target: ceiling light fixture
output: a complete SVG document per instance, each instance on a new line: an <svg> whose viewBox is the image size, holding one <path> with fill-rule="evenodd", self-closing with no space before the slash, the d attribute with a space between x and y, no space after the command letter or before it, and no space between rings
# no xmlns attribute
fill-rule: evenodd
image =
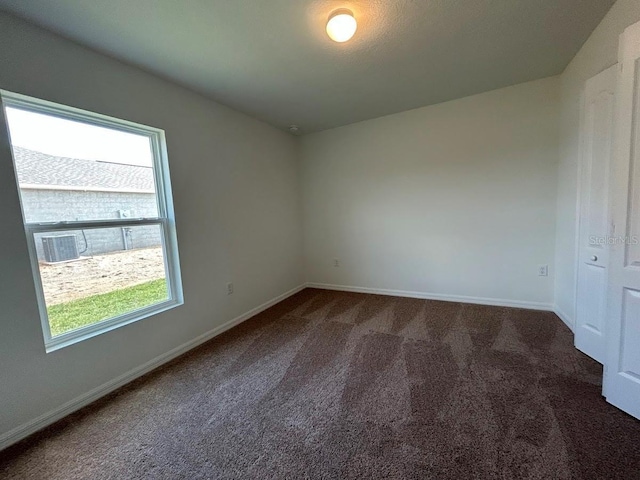
<svg viewBox="0 0 640 480"><path fill-rule="evenodd" d="M352 38L356 31L357 27L357 23L351 11L347 9L338 9L330 14L326 27L326 32L331 39L337 42L342 43L347 41Z"/></svg>

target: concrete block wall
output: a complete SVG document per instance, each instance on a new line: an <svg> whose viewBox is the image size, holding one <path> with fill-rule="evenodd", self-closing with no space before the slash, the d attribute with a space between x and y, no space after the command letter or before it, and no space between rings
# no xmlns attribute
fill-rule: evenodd
<svg viewBox="0 0 640 480"><path fill-rule="evenodd" d="M98 192L35 189L22 189L21 194L23 211L27 222L45 222L65 220L71 221L77 220L112 219L120 218L119 210L129 210L134 217L152 217L157 215L156 194L140 193ZM75 234L80 255L90 256L131 249L152 247L161 245L161 232L159 226L139 226L124 229L118 228L74 230L75 231L47 233L36 235L36 248L39 260L44 260L44 256L41 236Z"/></svg>

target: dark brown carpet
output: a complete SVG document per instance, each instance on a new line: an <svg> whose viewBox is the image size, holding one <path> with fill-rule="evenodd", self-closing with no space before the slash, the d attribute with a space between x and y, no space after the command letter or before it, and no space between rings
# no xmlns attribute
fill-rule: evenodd
<svg viewBox="0 0 640 480"><path fill-rule="evenodd" d="M307 289L177 360L0 454L0 477L50 479L179 479L218 478L293 479L396 478L419 479L607 478L640 479L640 423L606 403L600 393L601 366L573 348L571 332L552 313Z"/></svg>

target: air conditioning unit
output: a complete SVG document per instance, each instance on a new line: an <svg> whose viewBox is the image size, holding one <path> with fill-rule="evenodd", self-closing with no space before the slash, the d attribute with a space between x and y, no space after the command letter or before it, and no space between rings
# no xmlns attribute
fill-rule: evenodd
<svg viewBox="0 0 640 480"><path fill-rule="evenodd" d="M71 260L79 258L76 235L62 235L58 236L48 236L42 237L42 242L45 260L46 262L53 263Z"/></svg>

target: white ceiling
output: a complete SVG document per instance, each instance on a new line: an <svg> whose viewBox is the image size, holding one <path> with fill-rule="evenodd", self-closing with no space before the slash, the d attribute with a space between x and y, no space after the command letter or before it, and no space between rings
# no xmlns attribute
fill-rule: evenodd
<svg viewBox="0 0 640 480"><path fill-rule="evenodd" d="M197 0L0 0L0 8L89 46L170 79L223 103L284 129L291 124L300 125L302 133L317 131L561 73L615 0ZM329 13L340 6L352 9L360 25L353 39L343 45L332 42L323 31Z"/></svg>

